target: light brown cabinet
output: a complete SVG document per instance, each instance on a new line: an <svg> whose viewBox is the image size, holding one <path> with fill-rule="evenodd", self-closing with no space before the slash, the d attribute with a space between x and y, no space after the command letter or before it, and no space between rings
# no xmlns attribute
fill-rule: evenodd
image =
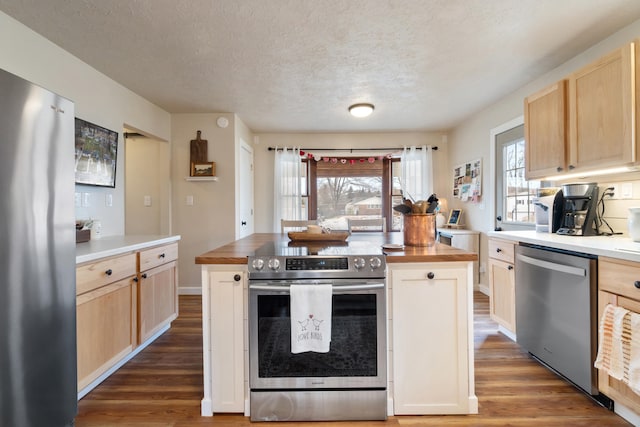
<svg viewBox="0 0 640 427"><path fill-rule="evenodd" d="M134 280L136 273L136 261L135 254L128 254L78 266L76 271L77 289L76 307L77 311L77 322L78 390L82 390L133 350L136 345L137 330L137 285Z"/></svg>
<svg viewBox="0 0 640 427"><path fill-rule="evenodd" d="M176 318L178 313L177 280L177 269L178 247L176 242L81 264L76 267L77 346L78 368L78 390L83 392L85 388L129 357L158 332Z"/></svg>
<svg viewBox="0 0 640 427"><path fill-rule="evenodd" d="M498 239L490 239L488 245L489 249L488 260L489 271L490 303L490 317L510 333L515 335L516 329L515 298L515 243Z"/></svg>
<svg viewBox="0 0 640 427"><path fill-rule="evenodd" d="M571 74L566 79L525 98L526 179L534 179L566 172L575 172L627 165L636 161L635 118L636 95L634 91L636 75L635 51L638 43L630 43Z"/></svg>
<svg viewBox="0 0 640 427"><path fill-rule="evenodd" d="M178 315L177 262L178 251L176 243L140 251L138 255L139 259L139 310L138 314L139 334L139 341L144 342L175 319Z"/></svg>
<svg viewBox="0 0 640 427"><path fill-rule="evenodd" d="M541 178L563 172L567 166L566 154L567 148L567 84L566 80L562 80L526 98L524 105L526 151L525 156L526 167L525 171L527 179Z"/></svg>
<svg viewBox="0 0 640 427"><path fill-rule="evenodd" d="M635 95L634 90L635 68L634 55L635 43L630 43L595 62L571 74L569 78L569 167L577 170L619 166L633 161L635 156L634 128L635 124Z"/></svg>
<svg viewBox="0 0 640 427"><path fill-rule="evenodd" d="M636 313L640 313L640 289L636 288L635 284L640 278L640 263L608 258L600 256L598 264L598 314L600 319L607 304L619 306ZM635 408L638 413L640 406L640 395L636 394L623 382L610 377L603 371L598 371L598 390L611 398L617 403L621 403L629 408Z"/></svg>

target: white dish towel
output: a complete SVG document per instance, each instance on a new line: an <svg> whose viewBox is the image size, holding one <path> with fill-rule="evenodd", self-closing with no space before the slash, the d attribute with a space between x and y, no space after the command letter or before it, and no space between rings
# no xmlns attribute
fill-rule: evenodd
<svg viewBox="0 0 640 427"><path fill-rule="evenodd" d="M331 331L332 296L332 284L315 284L305 285L291 284L290 289L291 336L291 352L295 354L310 351L322 353L326 353L330 351Z"/></svg>

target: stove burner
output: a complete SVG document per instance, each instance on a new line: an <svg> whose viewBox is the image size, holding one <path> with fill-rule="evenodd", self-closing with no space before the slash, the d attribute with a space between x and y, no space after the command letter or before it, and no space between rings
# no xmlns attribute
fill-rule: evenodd
<svg viewBox="0 0 640 427"><path fill-rule="evenodd" d="M256 251L254 256L248 258L249 280L262 279L280 280L285 279L317 279L350 278L385 278L385 259L381 249L366 242L352 242L347 245L333 242L328 246L318 246L307 244L303 246L297 244L292 246L286 242L267 243Z"/></svg>

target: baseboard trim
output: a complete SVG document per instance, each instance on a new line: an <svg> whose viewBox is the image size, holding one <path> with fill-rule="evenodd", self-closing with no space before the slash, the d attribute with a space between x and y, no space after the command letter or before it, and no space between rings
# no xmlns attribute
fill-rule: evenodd
<svg viewBox="0 0 640 427"><path fill-rule="evenodd" d="M486 285L482 284L478 284L477 289L479 291L487 296L489 296L489 287Z"/></svg>
<svg viewBox="0 0 640 427"><path fill-rule="evenodd" d="M202 287L200 286L184 286L178 288L178 294L181 295L202 295Z"/></svg>

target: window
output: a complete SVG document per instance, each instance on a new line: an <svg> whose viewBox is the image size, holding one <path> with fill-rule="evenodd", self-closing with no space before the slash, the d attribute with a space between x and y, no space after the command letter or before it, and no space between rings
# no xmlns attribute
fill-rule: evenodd
<svg viewBox="0 0 640 427"><path fill-rule="evenodd" d="M309 217L317 219L322 226L337 230L344 230L348 229L347 218L379 218L384 216L388 203L385 199L387 185L384 185L387 160L371 158L365 162L358 158L354 158L335 163L330 161L308 162L309 187L308 191L309 203Z"/></svg>
<svg viewBox="0 0 640 427"><path fill-rule="evenodd" d="M525 151L524 126L520 125L496 135L495 139L496 147L496 192L496 213L502 222L503 228L511 228L508 226L531 226L535 224L535 212L533 201L541 185L541 181L533 180L527 181L525 177Z"/></svg>

